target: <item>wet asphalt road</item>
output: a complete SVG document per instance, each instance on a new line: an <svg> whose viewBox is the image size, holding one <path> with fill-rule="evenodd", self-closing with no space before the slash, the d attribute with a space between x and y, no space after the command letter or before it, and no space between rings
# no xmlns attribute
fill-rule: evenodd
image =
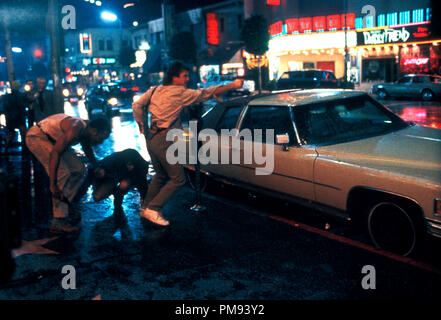
<svg viewBox="0 0 441 320"><path fill-rule="evenodd" d="M189 187L182 188L164 209L164 216L171 221L171 226L164 229L142 224L139 217L139 195L133 190L125 197L124 213L113 212L112 198L95 204L89 192L77 206L83 215L80 235L55 237L48 230L51 215L47 189L32 186L31 163L17 154L1 158L2 165L21 176L23 236L26 246L15 250L17 267L11 282L0 286L0 300L16 299L49 300L131 299L164 300L201 299L338 300L393 299L441 299L441 247L437 241L428 241L428 249L417 261L374 249L366 238L345 222L328 217L309 209L253 194L228 186L211 183L201 198L207 209L204 213L194 213L188 209L195 201L195 192ZM148 160L145 143L139 136L131 115L127 113L112 119L113 133L107 141L95 149L99 158L127 148L135 148ZM396 101L384 101L395 112L410 115L412 110L426 109L426 117L421 110L412 120L426 125L441 124L440 104L422 105L418 102ZM76 273L76 289L62 289L62 268L67 265L74 266ZM81 101L78 107L66 105L66 114L85 116ZM375 278L375 289L364 289L362 283L367 275ZM363 266L373 266L376 274L362 272ZM41 247L35 246L37 239L48 239Z"/></svg>

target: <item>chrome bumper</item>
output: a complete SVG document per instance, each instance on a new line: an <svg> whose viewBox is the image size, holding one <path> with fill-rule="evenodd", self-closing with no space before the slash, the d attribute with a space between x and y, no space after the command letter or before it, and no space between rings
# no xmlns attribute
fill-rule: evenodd
<svg viewBox="0 0 441 320"><path fill-rule="evenodd" d="M426 227L427 233L438 238L441 238L441 222L440 222L433 220L426 219Z"/></svg>

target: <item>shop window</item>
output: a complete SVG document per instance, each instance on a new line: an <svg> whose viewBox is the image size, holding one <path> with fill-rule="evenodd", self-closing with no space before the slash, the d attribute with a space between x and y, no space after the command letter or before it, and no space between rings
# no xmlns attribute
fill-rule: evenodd
<svg viewBox="0 0 441 320"><path fill-rule="evenodd" d="M98 42L98 46L100 51L104 51L105 49L105 45L104 40L100 39Z"/></svg>
<svg viewBox="0 0 441 320"><path fill-rule="evenodd" d="M107 50L112 51L113 51L113 41L109 39L110 40L105 41L107 42Z"/></svg>
<svg viewBox="0 0 441 320"><path fill-rule="evenodd" d="M382 27L385 26L385 16L384 14L380 14L379 16L378 14L378 21L377 25L378 27Z"/></svg>

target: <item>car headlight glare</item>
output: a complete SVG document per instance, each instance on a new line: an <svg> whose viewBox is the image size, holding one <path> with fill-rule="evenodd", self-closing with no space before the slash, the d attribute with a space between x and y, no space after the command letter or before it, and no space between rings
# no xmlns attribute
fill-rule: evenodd
<svg viewBox="0 0 441 320"><path fill-rule="evenodd" d="M82 96L84 92L84 89L82 88L78 88L77 90L77 94L78 96Z"/></svg>
<svg viewBox="0 0 441 320"><path fill-rule="evenodd" d="M113 106L117 105L118 101L117 99L113 97L114 98L110 98L108 101L109 104Z"/></svg>
<svg viewBox="0 0 441 320"><path fill-rule="evenodd" d="M69 95L69 90L67 89L63 89L63 91L62 92L65 97L68 97Z"/></svg>

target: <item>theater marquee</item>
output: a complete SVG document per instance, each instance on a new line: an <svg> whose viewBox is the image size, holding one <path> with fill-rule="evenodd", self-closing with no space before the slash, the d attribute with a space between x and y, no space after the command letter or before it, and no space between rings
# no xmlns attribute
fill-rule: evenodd
<svg viewBox="0 0 441 320"><path fill-rule="evenodd" d="M392 27L378 28L370 30L361 31L357 31L357 45L361 46L366 45L396 44L410 42L415 42L429 40L431 35L429 27L429 24L425 24L421 25L416 25L406 26Z"/></svg>

